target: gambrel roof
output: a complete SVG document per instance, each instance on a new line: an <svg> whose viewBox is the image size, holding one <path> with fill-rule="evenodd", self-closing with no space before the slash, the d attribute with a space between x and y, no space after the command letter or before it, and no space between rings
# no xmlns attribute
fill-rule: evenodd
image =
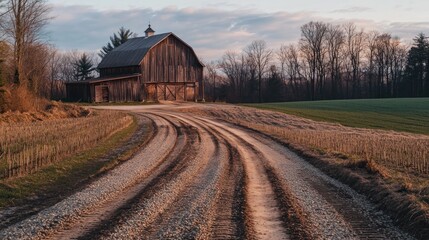
<svg viewBox="0 0 429 240"><path fill-rule="evenodd" d="M114 49L106 55L98 66L99 69L107 68L111 68L133 66L139 66L143 59L150 50L151 49L168 37L172 35L178 39L191 49L194 53L196 58L198 58L192 48L185 42L172 33L166 33L154 35L149 37L142 37L134 38L130 39L118 47ZM203 66L204 66L199 60L197 61Z"/></svg>

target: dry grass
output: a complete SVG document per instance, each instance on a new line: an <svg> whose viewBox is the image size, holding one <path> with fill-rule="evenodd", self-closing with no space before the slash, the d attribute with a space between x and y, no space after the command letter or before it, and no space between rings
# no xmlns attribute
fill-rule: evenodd
<svg viewBox="0 0 429 240"><path fill-rule="evenodd" d="M108 111L97 112L88 117L74 118L66 118L27 123L16 123L0 125L0 177L6 178L25 175L36 171L43 167L59 161L73 154L90 148L103 141L113 134L129 126L133 121L132 117L123 113Z"/></svg>
<svg viewBox="0 0 429 240"><path fill-rule="evenodd" d="M22 86L22 87L13 88L9 87L3 87L0 100L0 114L9 111L17 111L22 112L35 111L42 110L43 106L49 102L44 99L37 97L26 88L27 87Z"/></svg>
<svg viewBox="0 0 429 240"><path fill-rule="evenodd" d="M413 172L415 171L421 174L429 174L429 139L411 136L391 134L387 133L382 134L378 133L363 133L359 131L351 131L347 132L335 130L290 129L279 127L264 125L237 120L239 124L257 130L275 135L280 138L295 144L308 146L325 150L332 152L336 152L354 156L360 159L375 163L390 168L404 168Z"/></svg>

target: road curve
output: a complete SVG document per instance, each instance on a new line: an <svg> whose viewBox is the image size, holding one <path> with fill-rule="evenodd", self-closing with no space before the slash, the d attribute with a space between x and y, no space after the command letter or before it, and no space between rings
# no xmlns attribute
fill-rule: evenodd
<svg viewBox="0 0 429 240"><path fill-rule="evenodd" d="M122 107L118 109L131 111L151 119L156 127L153 139L134 157L67 199L21 222L0 230L0 239L244 239L414 239L393 225L391 220L369 203L365 198L339 182L329 177L281 145L263 135L216 120L177 112L168 108Z"/></svg>

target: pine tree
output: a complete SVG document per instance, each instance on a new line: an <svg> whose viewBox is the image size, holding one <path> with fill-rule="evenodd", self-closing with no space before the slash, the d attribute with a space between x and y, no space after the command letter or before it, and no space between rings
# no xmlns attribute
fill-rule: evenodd
<svg viewBox="0 0 429 240"><path fill-rule="evenodd" d="M282 90L284 86L280 76L275 66L274 65L270 67L270 74L266 84L265 100L268 102L278 102L283 100L283 92Z"/></svg>
<svg viewBox="0 0 429 240"><path fill-rule="evenodd" d="M123 27L121 27L116 35L116 33L114 33L110 38L110 42L108 42L106 46L103 46L101 52L100 50L99 56L102 58L104 58L104 56L115 48L119 46L124 43L134 35L134 34L130 29L126 29Z"/></svg>
<svg viewBox="0 0 429 240"><path fill-rule="evenodd" d="M86 53L82 54L81 58L79 59L74 63L75 67L75 76L78 81L80 81L92 78L92 72L95 70L94 65Z"/></svg>
<svg viewBox="0 0 429 240"><path fill-rule="evenodd" d="M408 85L411 86L409 90L409 95L414 96L423 96L429 93L428 87L429 83L429 65L429 42L427 37L422 33L421 33L414 39L414 43L410 50L409 50L407 63L406 74Z"/></svg>

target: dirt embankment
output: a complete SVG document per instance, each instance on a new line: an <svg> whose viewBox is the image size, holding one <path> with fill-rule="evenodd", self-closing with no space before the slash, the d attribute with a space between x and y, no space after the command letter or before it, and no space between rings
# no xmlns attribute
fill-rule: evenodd
<svg viewBox="0 0 429 240"><path fill-rule="evenodd" d="M86 109L72 104L67 104L53 101L51 102L45 101L42 107L28 111L8 111L4 113L0 114L0 124L9 124L25 122L32 122L48 120L54 119L71 118L86 117L91 114L91 110Z"/></svg>
<svg viewBox="0 0 429 240"><path fill-rule="evenodd" d="M66 104L54 101L49 101L46 99L38 97L24 86L18 87L12 87L0 87L0 124L8 123L31 122L47 120L51 119L72 118L83 117L88 116L91 112L88 110L72 104Z"/></svg>

